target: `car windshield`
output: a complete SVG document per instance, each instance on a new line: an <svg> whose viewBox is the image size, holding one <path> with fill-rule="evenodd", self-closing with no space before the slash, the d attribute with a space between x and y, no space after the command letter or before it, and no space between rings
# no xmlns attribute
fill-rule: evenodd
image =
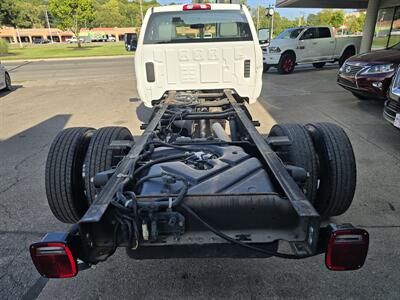
<svg viewBox="0 0 400 300"><path fill-rule="evenodd" d="M276 39L296 39L303 30L303 28L291 28L284 31L277 36Z"/></svg>
<svg viewBox="0 0 400 300"><path fill-rule="evenodd" d="M144 44L179 43L211 42L228 41L247 41L252 40L250 28L244 13L238 10L211 11L209 10L199 11L195 11L162 12L152 14L147 27L144 38Z"/></svg>

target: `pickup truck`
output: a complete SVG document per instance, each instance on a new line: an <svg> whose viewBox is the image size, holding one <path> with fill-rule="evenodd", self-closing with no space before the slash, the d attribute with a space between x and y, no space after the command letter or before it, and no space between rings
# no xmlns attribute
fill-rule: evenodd
<svg viewBox="0 0 400 300"><path fill-rule="evenodd" d="M259 97L262 84L262 57L255 27L246 5L206 3L164 6L151 8L147 11L138 40L134 43L136 50L135 65L139 97L154 110L149 122L142 124L143 134L134 139L128 128L115 126L96 129L89 127L64 128L55 138L50 148L46 164L45 181L47 199L54 216L62 222L74 224L65 232L49 233L40 241L29 246L32 260L41 275L51 278L64 278L76 276L78 272L106 260L120 247L125 248L128 256L135 259L202 258L260 258L275 257L297 260L325 253L325 264L331 270L355 270L361 268L366 258L369 240L368 231L351 225L323 224L322 218L343 214L352 203L356 182L356 166L351 144L344 130L332 123L288 124L275 125L266 138L255 129L260 123L250 117L248 105Z"/></svg>
<svg viewBox="0 0 400 300"><path fill-rule="evenodd" d="M293 72L296 64L307 64L312 63L315 68L322 68L328 62L334 62L338 61L341 67L345 60L359 52L361 41L361 36L337 36L336 38L332 27L323 26L311 27L306 26L304 27L290 28L279 34L276 38L272 40L269 46L264 53L263 60L265 72L271 67L276 67L281 74L289 74Z"/></svg>
<svg viewBox="0 0 400 300"><path fill-rule="evenodd" d="M78 41L79 40L75 37L70 37L72 38L69 38L65 40L67 44L68 43L70 44L74 43L77 43ZM85 38L81 37L79 39L81 43L85 42Z"/></svg>

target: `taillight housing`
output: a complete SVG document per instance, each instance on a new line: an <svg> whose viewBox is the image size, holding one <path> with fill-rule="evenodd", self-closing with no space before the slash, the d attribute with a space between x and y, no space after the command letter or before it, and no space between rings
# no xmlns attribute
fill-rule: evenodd
<svg viewBox="0 0 400 300"><path fill-rule="evenodd" d="M195 4L187 4L183 5L183 9L184 11L189 10L211 10L211 5L207 3L197 3Z"/></svg>
<svg viewBox="0 0 400 300"><path fill-rule="evenodd" d="M361 268L365 261L368 252L369 240L369 235L367 230L350 227L352 228L340 229L335 229L331 231L326 250L325 257L325 263L327 268L334 271L356 270Z"/></svg>
<svg viewBox="0 0 400 300"><path fill-rule="evenodd" d="M30 246L30 252L32 260L36 268L41 275L48 278L64 278L73 277L77 275L78 271L76 259L74 257L70 248L65 243L61 242L38 242L40 243L35 243Z"/></svg>

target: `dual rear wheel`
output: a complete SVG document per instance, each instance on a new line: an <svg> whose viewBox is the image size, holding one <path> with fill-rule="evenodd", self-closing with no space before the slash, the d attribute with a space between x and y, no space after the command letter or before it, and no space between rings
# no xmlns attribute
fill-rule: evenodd
<svg viewBox="0 0 400 300"><path fill-rule="evenodd" d="M94 187L93 178L98 172L109 170L116 166L125 154L125 150L115 149L110 149L109 144L114 140L133 140L133 136L127 128L123 127L106 127L96 130L92 128L84 127L66 128L58 134L51 145L47 159L46 166L45 179L46 193L49 205L53 213L61 222L68 223L76 223L84 214L90 205L95 200L99 190Z"/></svg>
<svg viewBox="0 0 400 300"><path fill-rule="evenodd" d="M293 165L304 168L308 174L308 178L302 187L305 195L314 206L320 215L327 217L340 215L344 213L350 206L354 196L356 184L356 164L352 146L346 134L342 128L332 123L312 123L304 126L299 124L286 124L276 125L271 129L270 136L287 136L292 143L288 146L279 146L274 149L285 164Z"/></svg>
<svg viewBox="0 0 400 300"><path fill-rule="evenodd" d="M302 186L303 192L321 216L327 217L341 215L349 208L354 195L356 184L356 165L352 146L344 130L335 124L327 123L312 123L304 126L299 124L282 124L276 125L271 129L270 136L287 136L292 144L275 146L274 150L285 164L303 168L308 174L306 181ZM111 169L117 165L126 153L126 150L112 149L108 146L114 140L126 140L133 141L132 135L126 127L105 127L97 130L85 127L63 129L56 137L50 148L46 164L45 182L47 198L53 214L61 221L65 223L76 223L84 214L88 208L95 200L99 192L93 183L93 177L99 172Z"/></svg>

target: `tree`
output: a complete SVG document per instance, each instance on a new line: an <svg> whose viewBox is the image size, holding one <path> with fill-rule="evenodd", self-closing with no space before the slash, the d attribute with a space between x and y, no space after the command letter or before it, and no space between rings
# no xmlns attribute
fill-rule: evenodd
<svg viewBox="0 0 400 300"><path fill-rule="evenodd" d="M96 13L96 17L92 25L95 27L140 27L142 23L142 20L139 0L97 0L95 6ZM143 15L148 8L161 5L157 1L153 0L151 1L142 1Z"/></svg>
<svg viewBox="0 0 400 300"><path fill-rule="evenodd" d="M64 30L69 30L73 32L77 39L77 43L79 48L81 47L81 42L79 38L80 30L85 24L85 23L89 24L93 21L95 17L94 4L94 0L49 0L49 10L51 13L58 21L59 26Z"/></svg>
<svg viewBox="0 0 400 300"><path fill-rule="evenodd" d="M330 25L336 28L340 28L344 23L345 19L345 16L343 10L335 10L334 12L333 10L330 21Z"/></svg>
<svg viewBox="0 0 400 300"><path fill-rule="evenodd" d="M307 25L312 26L320 25L319 24L320 20L318 14L309 14L307 18Z"/></svg>
<svg viewBox="0 0 400 300"><path fill-rule="evenodd" d="M361 12L358 16L354 14L346 16L345 21L345 25L350 33L359 33L363 31L363 28L365 20L365 13Z"/></svg>
<svg viewBox="0 0 400 300"><path fill-rule="evenodd" d="M344 24L345 20L345 15L343 11L343 10L324 9L316 14L310 14L307 18L307 25L311 26L322 25L327 25L332 26L336 28L339 28Z"/></svg>
<svg viewBox="0 0 400 300"><path fill-rule="evenodd" d="M36 27L40 27L44 25L44 17L45 7L42 0L1 0L0 5L0 24L13 27L29 28Z"/></svg>
<svg viewBox="0 0 400 300"><path fill-rule="evenodd" d="M0 4L0 24L4 24L5 25L14 27L16 26L15 21L16 17L18 14L18 10L16 6L17 1L9 0L3 0Z"/></svg>
<svg viewBox="0 0 400 300"><path fill-rule="evenodd" d="M275 11L274 14L273 36L275 36L282 32L284 30L288 28L297 26L298 21L294 20L289 20L288 18L280 16L279 12ZM266 16L266 7L259 6L259 28L269 28L270 26L270 18ZM252 16L255 25L256 23L257 25L257 7L255 7L255 8L251 10Z"/></svg>
<svg viewBox="0 0 400 300"><path fill-rule="evenodd" d="M16 3L18 14L16 18L16 22L19 27L28 28L41 27L44 25L45 17L45 7L42 1L38 0L32 0L28 1L17 1Z"/></svg>
<svg viewBox="0 0 400 300"><path fill-rule="evenodd" d="M149 8L157 6L161 6L160 5L157 1L158 0L152 0L148 1L143 1L142 8L143 6L143 16ZM136 15L136 26L138 27L142 26L142 19L140 11L140 7L139 2L141 0L136 0L136 2L135 4L137 8L138 13Z"/></svg>
<svg viewBox="0 0 400 300"><path fill-rule="evenodd" d="M105 27L109 27L126 26L127 20L126 16L123 13L124 9L124 5L118 0L109 0L102 5L98 6L96 10L96 17L94 23L96 26Z"/></svg>

